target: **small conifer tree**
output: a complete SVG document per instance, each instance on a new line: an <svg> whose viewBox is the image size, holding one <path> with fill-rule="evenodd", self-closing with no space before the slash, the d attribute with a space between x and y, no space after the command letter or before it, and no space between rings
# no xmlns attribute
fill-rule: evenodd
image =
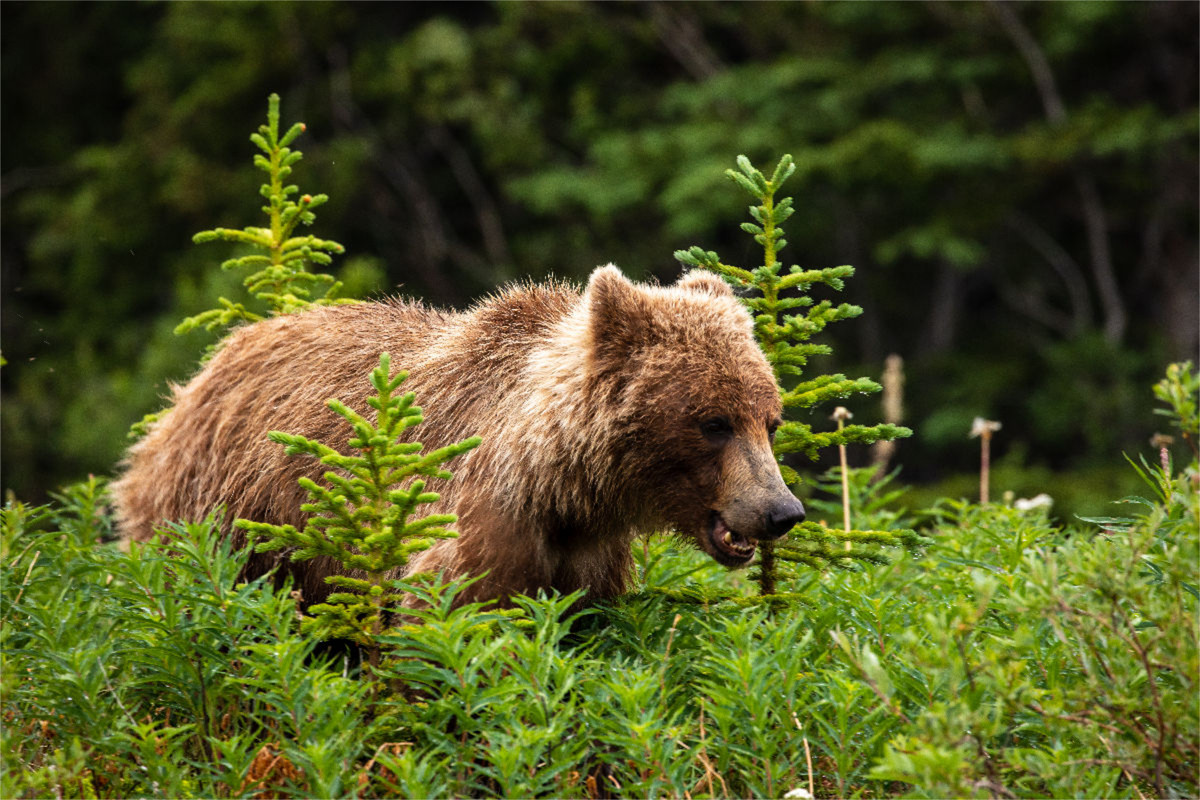
<svg viewBox="0 0 1200 800"><path fill-rule="evenodd" d="M304 194L292 199L299 191L298 185L286 183L303 153L288 146L307 128L303 123L294 123L283 135L279 136L279 95L271 94L268 100L268 121L249 137L262 153L254 156L254 165L267 174L267 182L260 187L260 193L268 203L261 208L268 218L268 227L218 228L197 233L192 239L197 244L215 241L235 242L262 252L232 258L221 263L222 270L256 269L242 282L252 296L267 303L274 314L292 313L310 306L357 302L335 296L342 285L329 274L309 272L309 265L328 266L332 261L330 253L341 254L345 250L341 244L309 235L294 235L297 225L311 226L315 220L314 210L329 201L326 194ZM220 297L220 308L206 311L186 319L177 326L176 333L183 333L202 326L209 331L241 322L253 322L264 318L243 305Z"/></svg>
<svg viewBox="0 0 1200 800"><path fill-rule="evenodd" d="M748 209L754 221L741 225L764 248L764 264L749 270L723 263L715 252L696 247L675 252L676 259L687 265L711 269L738 289L751 292L741 298L753 315L757 339L776 375L785 412L806 409L828 401L880 390L880 385L866 378L850 379L841 374L823 375L797 381L811 356L831 353L830 346L808 341L830 323L860 315L861 307L847 303L817 302L806 292L818 283L840 291L855 269L851 266L806 270L794 265L784 274L778 254L787 244L780 226L794 213L792 198L774 199L779 187L796 170L791 155L783 155L769 180L744 156L737 157L738 170L726 170L726 175L760 202ZM775 595L778 579L792 574L796 565L850 567L856 562L886 562L880 546L914 545L919 539L913 531L842 531L809 520L793 528L786 540L760 543L760 560L756 574L763 595ZM817 432L806 422L790 418L776 432L774 448L785 482L792 487L802 482L798 473L782 461L788 454L801 453L815 460L823 448L847 444L867 444L911 435L910 429L892 424L838 426L838 430Z"/></svg>
<svg viewBox="0 0 1200 800"><path fill-rule="evenodd" d="M380 636L385 633L385 613L400 606L403 594L386 576L407 564L411 556L432 546L438 540L457 536L447 528L457 519L451 513L412 518L419 506L437 501L440 495L427 489L426 478L451 479L444 463L480 444L478 436L423 454L423 444L399 441L404 432L424 419L412 392L398 396L395 392L408 375L404 370L389 378L390 355L383 353L369 380L377 393L366 401L376 411L373 422L334 398L327 405L347 420L355 434L347 441L352 454L342 453L318 441L278 431L269 432L269 439L284 445L289 455L310 455L333 469L324 473L325 486L303 476L298 481L311 498L301 509L311 515L303 529L239 519L236 526L263 540L255 548L260 552L292 548L291 560L303 560L321 556L331 557L359 576L334 575L325 580L337 590L323 603L311 607L301 629L324 639L338 638L353 641L365 650L372 676L380 664Z"/></svg>

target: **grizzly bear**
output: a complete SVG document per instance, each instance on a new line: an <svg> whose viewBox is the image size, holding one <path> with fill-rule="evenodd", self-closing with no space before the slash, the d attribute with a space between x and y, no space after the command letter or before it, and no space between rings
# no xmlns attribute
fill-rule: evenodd
<svg viewBox="0 0 1200 800"><path fill-rule="evenodd" d="M187 385L173 387L173 407L128 454L125 473L113 486L119 524L126 538L145 541L163 520L199 519L223 505L226 530L244 546L244 535L229 525L234 518L303 526L301 475L319 480L324 467L313 458L289 457L266 433L286 430L344 449L350 428L325 403L335 397L366 414L367 375L385 350L395 367L410 371L402 390L414 392L428 419L413 430L415 439L434 449L478 433L484 443L449 464L455 478L437 487L442 497L427 513L454 512L459 538L441 541L412 560L408 570L483 576L460 601L536 593L538 589L586 590L589 601L613 597L624 590L631 573L631 541L639 531L674 529L725 566L748 565L759 541L779 538L804 518L804 508L782 481L770 444L782 410L771 368L754 340L751 316L720 277L692 270L672 286L636 285L610 264L594 271L584 291L560 283L511 286L461 314L397 300L315 308L240 327ZM306 605L324 600L335 563L318 558L291 566ZM246 570L253 577L273 567L277 554L255 554Z"/></svg>

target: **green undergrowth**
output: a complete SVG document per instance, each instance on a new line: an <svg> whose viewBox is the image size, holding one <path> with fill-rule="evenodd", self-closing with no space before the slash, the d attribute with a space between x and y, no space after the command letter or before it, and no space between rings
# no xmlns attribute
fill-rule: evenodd
<svg viewBox="0 0 1200 800"><path fill-rule="evenodd" d="M1051 523L1044 511L944 502L912 516L870 502L862 524L887 528L919 523L931 541L922 552L854 570L815 571L796 583L785 611L738 603L756 591L747 573L729 573L668 536L636 544L638 589L616 603L579 611L572 597L519 598L516 619L477 605L451 609L460 584L421 583L410 588L426 598L416 620L389 633L392 658L382 669L392 690L372 696L354 658L300 634L299 610L287 587L236 581L245 557L217 539L212 521L174 527L171 539L123 552L115 545L101 481L76 485L42 508L9 501L2 517L0 631L3 658L1 795L5 797L534 797L779 797L799 788L818 797L1195 796L1197 788L1197 500L1194 471L1169 475L1156 465L1139 465L1147 490L1109 517L1065 528Z"/></svg>

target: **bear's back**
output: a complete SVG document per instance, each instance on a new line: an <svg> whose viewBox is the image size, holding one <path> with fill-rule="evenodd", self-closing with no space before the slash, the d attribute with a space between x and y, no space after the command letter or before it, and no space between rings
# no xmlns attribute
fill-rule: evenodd
<svg viewBox="0 0 1200 800"><path fill-rule="evenodd" d="M233 332L213 357L187 384L173 387L171 409L128 454L125 473L112 487L120 526L127 539L146 540L161 520L200 519L219 506L226 507L226 529L234 518L303 525L299 505L307 499L295 481L304 474L317 480L324 469L313 459L286 456L283 447L266 439L268 431L281 430L315 439L342 450L351 430L326 404L335 397L361 413L369 413L364 399L373 393L367 379L382 351L390 354L393 371L406 370L411 374L400 390L416 392L418 405L429 410L429 420L414 430L414 437L432 449L486 431L496 420L496 400L518 380L526 355L579 298L577 293L562 285L511 287L461 313L445 312L402 299L316 308L246 326Z"/></svg>

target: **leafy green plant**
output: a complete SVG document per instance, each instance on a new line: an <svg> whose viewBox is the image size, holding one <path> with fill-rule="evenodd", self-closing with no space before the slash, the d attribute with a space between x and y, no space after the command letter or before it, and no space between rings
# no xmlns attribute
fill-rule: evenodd
<svg viewBox="0 0 1200 800"><path fill-rule="evenodd" d="M7 503L0 518L0 793L4 796L485 796L779 796L800 787L818 797L1071 796L1191 796L1196 793L1197 721L1197 499L1185 475L1175 475L1169 493L1128 502L1134 512L1097 530L1054 526L1045 514L946 500L930 513L930 543L919 553L853 571L806 571L792 585L797 614L772 614L726 602L677 602L675 593L710 598L730 577L701 554L663 538L650 540L640 562L649 589L577 616L574 597L516 598L522 619L460 600L466 583L406 578L418 624L397 625L379 636L392 656L378 665L384 691L372 691L298 632L296 600L268 579L238 583L248 551L233 550L212 520L169 529L169 537L123 553L100 535L110 525L102 488L71 487L49 508ZM886 529L886 507L867 518Z"/></svg>
<svg viewBox="0 0 1200 800"><path fill-rule="evenodd" d="M1179 428L1182 436L1192 451L1194 457L1200 458L1200 411L1198 411L1198 395L1200 395L1200 375L1192 375L1192 362L1182 362L1169 365L1165 377L1154 386L1153 390L1156 397L1169 407L1164 409L1155 409L1155 413L1170 418L1174 426Z"/></svg>
<svg viewBox="0 0 1200 800"><path fill-rule="evenodd" d="M315 640L297 635L294 623L298 609L286 586L275 592L267 579L238 582L250 551L234 549L214 519L167 527L164 536L122 554L114 544L98 542L110 524L102 485L91 481L64 490L55 506L34 509L10 501L2 511L0 582L0 655L4 725L0 727L0 796L15 797L239 796L254 786L256 754L267 744L290 765L290 784L324 797L345 794L345 764L355 761L376 731L363 716L365 686L334 671L315 651Z"/></svg>
<svg viewBox="0 0 1200 800"><path fill-rule="evenodd" d="M419 622L382 637L393 649L380 674L421 697L417 704L405 699L391 701L395 721L420 737L424 753L453 756L446 768L454 784L453 795L521 797L566 795L572 775L586 758L589 744L579 717L586 700L579 690L590 660L582 649L573 651L562 644L581 612L571 613L583 593L538 598L514 597L521 619L515 621L510 611L490 608L491 603L458 603L457 597L471 580L444 584L430 579L404 582L419 601L410 613Z"/></svg>
<svg viewBox="0 0 1200 800"><path fill-rule="evenodd" d="M1142 509L1121 532L1105 535L1050 530L1043 519L998 507L961 506L952 518L958 540L944 560L966 574L960 588L947 578L917 577L914 588L944 598L925 607L893 640L890 661L875 658L861 635L839 637L844 656L880 699L880 707L905 719L871 773L878 780L902 781L917 787L912 796L1189 796L1197 791L1198 721L1195 700L1200 663L1197 653L1197 510L1193 492L1185 505L1170 508L1148 501L1135 501Z"/></svg>
<svg viewBox="0 0 1200 800"><path fill-rule="evenodd" d="M378 669L385 612L400 606L405 590L393 587L389 576L405 566L412 555L456 534L445 528L457 519L453 514L436 514L410 519L420 506L438 501L438 493L426 490L427 478L449 480L453 475L441 465L480 444L477 436L424 454L422 443L400 441L407 430L423 421L422 410L414 405L415 394L395 394L409 373L402 371L390 377L390 356L385 352L368 378L376 393L365 402L376 411L373 422L334 398L327 405L350 424L354 432L347 445L358 453L344 454L318 441L274 430L268 438L285 446L288 455L310 455L333 469L324 474L325 487L304 476L298 480L311 499L301 508L310 515L303 529L240 519L234 524L263 541L255 547L259 552L289 549L292 561L326 556L340 563L350 574L328 576L325 581L338 589L325 602L311 607L302 629L322 639L337 638L351 640L366 650L371 671Z"/></svg>
<svg viewBox="0 0 1200 800"><path fill-rule="evenodd" d="M844 474L851 506L855 511L855 517L863 528L884 531L908 530L915 527L916 521L899 505L910 489L896 484L900 471L899 467L880 477L875 466L858 468L851 468ZM842 492L842 470L835 466L811 482L816 492L804 500L810 514L817 513L836 518L842 510L837 498Z"/></svg>
<svg viewBox="0 0 1200 800"><path fill-rule="evenodd" d="M1134 513L1084 520L1102 526L1102 531L1052 529L1044 516L1005 507L943 503L938 513L944 532L930 553L950 570L928 561L906 587L895 587L888 601L901 604L918 592L930 599L891 643L892 661L876 659L862 635L837 635L844 656L881 701L881 707L905 721L872 771L873 778L911 783L914 796L1192 796L1197 790L1197 767L1200 763L1200 713L1194 700L1200 690L1200 646L1196 626L1200 596L1194 566L1200 558L1200 501L1191 478L1194 466L1178 474L1144 463L1133 466L1154 494L1120 501Z"/></svg>
<svg viewBox="0 0 1200 800"><path fill-rule="evenodd" d="M726 175L760 202L748 209L754 221L741 225L764 250L764 264L749 270L723 263L715 253L695 247L674 254L684 264L713 270L737 288L753 292L741 299L754 316L757 339L774 371L785 411L795 411L854 394L879 391L880 385L866 378L849 379L840 373L799 380L811 356L831 353L830 346L808 341L831 323L861 315L862 308L848 303L815 302L808 290L819 283L840 291L855 269L849 266L807 270L792 264L785 274L778 253L787 245L781 226L794 212L792 198L774 199L778 189L796 169L791 155L782 156L769 179L744 156L737 157L738 170L726 170ZM837 531L812 521L799 524L782 543L760 543L760 559L757 574L763 594L775 594L778 577L792 574L787 564L847 566L862 561L883 560L879 546L914 546L918 540L913 531ZM792 487L802 482L798 473L783 461L791 453L801 453L815 460L824 447L866 443L912 435L909 428L887 423L871 426L839 424L836 431L816 432L809 423L790 418L776 431L774 450L786 482Z"/></svg>

